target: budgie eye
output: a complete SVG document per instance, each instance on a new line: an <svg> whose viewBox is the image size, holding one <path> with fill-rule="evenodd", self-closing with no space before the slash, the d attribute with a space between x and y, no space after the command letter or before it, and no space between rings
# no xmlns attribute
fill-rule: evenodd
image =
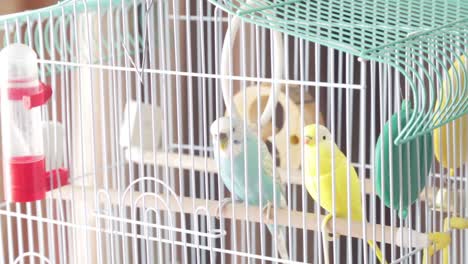
<svg viewBox="0 0 468 264"><path fill-rule="evenodd" d="M234 142L232 143L236 144L240 144L240 141L236 139L232 141Z"/></svg>
<svg viewBox="0 0 468 264"><path fill-rule="evenodd" d="M326 140L326 136L322 136L322 139L325 140Z"/></svg>

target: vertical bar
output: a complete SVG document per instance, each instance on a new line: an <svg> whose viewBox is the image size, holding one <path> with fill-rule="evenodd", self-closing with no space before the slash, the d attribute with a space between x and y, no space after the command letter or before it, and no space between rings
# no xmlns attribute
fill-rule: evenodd
<svg viewBox="0 0 468 264"><path fill-rule="evenodd" d="M213 32L213 28L216 21L216 16L213 16L211 21L207 23L207 39L211 41L207 41L207 74L215 74L215 69L213 66L213 60L216 58L214 54L214 49L212 40L217 36ZM208 79L208 88L207 86L209 92L208 97L208 121L210 125L214 120L214 109L215 104L213 96L213 92L215 85L214 79ZM215 200L215 173L208 173L209 181L210 182L206 181L209 186L209 191L207 188L206 203L208 203L208 200ZM209 253L210 263L212 264L216 263L216 256L213 249L213 243L212 239L208 238ZM212 219L207 219L208 227L207 229L210 233L215 225L215 221L212 217ZM207 14L213 14L212 5L207 5ZM210 137L208 137L207 143L210 147L213 145ZM207 157L213 158L212 152L207 152Z"/></svg>
<svg viewBox="0 0 468 264"><path fill-rule="evenodd" d="M112 114L113 131L115 131L115 135L113 135L114 141L112 145L112 163L117 165L112 169L112 175L116 175L112 179L112 188L117 191L120 198L121 192L121 182L124 177L122 171L124 171L123 166L121 149L119 145L121 132L120 127L120 108L118 108L121 92L118 88L121 84L121 72L113 69L111 71L112 78L111 87L109 90L109 96L113 99L112 104L109 105L109 110ZM118 62L121 61L121 56L116 57L118 43L122 43L119 34L114 34L117 32L117 28L120 26L118 13L120 9L117 3L109 13L108 28L109 26L108 34L108 38L110 46L110 64L113 66L122 65ZM112 263L122 263L123 256L120 254L124 253L119 249L121 242L121 236L115 233L110 234L111 244ZM118 208L114 206L111 209L111 214L118 217ZM110 229L115 232L118 228L116 227L117 223L112 223Z"/></svg>
<svg viewBox="0 0 468 264"><path fill-rule="evenodd" d="M223 17L220 9L217 7L215 10L215 19L216 17L215 32L217 37L215 37L215 58L217 58L215 61L215 68L218 69L220 68L219 61L223 40L222 34L223 30L222 31L223 25ZM222 94L218 91L221 89L215 89L216 107L216 116L220 116L223 112L223 104L221 103L222 99ZM226 255L224 251L226 247L226 238L222 237L220 242L221 252L221 264L224 264L226 261ZM221 201L225 199L224 194L224 187L222 182L218 180L217 190L219 197L220 202L217 206L221 206ZM220 220L220 227L223 231L225 228L225 221L222 217ZM221 80L217 80L217 85L221 84ZM214 151L219 151L219 149L215 149ZM219 161L217 166L220 166Z"/></svg>
<svg viewBox="0 0 468 264"><path fill-rule="evenodd" d="M351 120L352 116L351 112L352 90L346 87L346 122L345 127L346 133L346 151L347 163L346 176L347 184L346 182L347 190L347 211L348 209L347 218L347 255L347 263L352 262L352 256L353 258L352 249L352 240L350 235L352 214L351 209L351 168L351 144L352 139ZM346 75L347 83L351 83L352 76L351 67L352 69L351 61L350 63L351 58L348 53L346 56ZM334 180L332 184L336 185Z"/></svg>
<svg viewBox="0 0 468 264"><path fill-rule="evenodd" d="M259 30L261 28L256 25L255 28L256 36L255 40L256 44L255 50L256 50L257 63L256 65L257 73L257 77L263 77L264 61L264 43L263 39L264 35L259 33L264 32ZM257 83L257 114L256 119L257 131L257 135L261 134L260 116L261 112L260 97L261 99L260 90L260 85L261 84ZM260 240L261 248L260 252L263 257L265 254L265 225L260 225ZM261 154L260 144L257 144L257 155ZM263 223L263 214L260 213L260 222ZM262 189L259 193L259 198L263 197L262 196ZM258 173L261 175L261 166L260 164ZM261 187L261 177L259 177L259 184ZM264 264L265 260L261 258L261 263ZM260 209L262 206L262 202L259 205Z"/></svg>
<svg viewBox="0 0 468 264"><path fill-rule="evenodd" d="M195 156L193 145L194 147L194 121L193 123L194 115L194 111L195 111L192 98L194 98L193 95L192 79L190 77L188 81L189 89L189 94L188 98L189 102L189 107L188 111L192 117L189 117L189 125L190 143L191 149L190 154ZM187 40L191 37L191 24L189 20L190 14L190 2L186 1L186 14L187 19L186 26L186 34ZM190 72L192 71L192 47L191 45L192 41L187 41L187 56L188 66L187 70ZM190 196L194 195L193 185L195 184L195 172L193 167L190 174L190 186L192 187L190 190ZM193 249L191 251L191 258L195 260L195 253ZM190 222L190 226L193 220L191 217ZM184 249L187 250L189 249Z"/></svg>
<svg viewBox="0 0 468 264"><path fill-rule="evenodd" d="M367 245L367 236L366 227L367 223L366 218L366 199L365 182L366 178L365 175L366 147L365 149L366 143L366 97L367 87L366 83L367 73L367 62L361 59L360 60L360 82L361 86L360 95L360 122L359 137L359 154L360 168L359 173L361 181L360 180L361 185L362 217L362 224L363 236L362 245L364 253L364 264L368 264Z"/></svg>
<svg viewBox="0 0 468 264"><path fill-rule="evenodd" d="M246 252L250 255L250 242L249 238L250 230L250 226L248 221L249 217L248 210L248 202L244 203L246 221L241 223L242 225L241 238L242 252L248 251ZM241 44L240 54L241 76L246 77L246 65L247 61L246 56L245 24L242 20L240 31L240 46ZM247 82L244 80L241 81L242 103L244 109L243 113L244 127L244 138L247 139L247 132L248 126L247 122L248 118L248 107L246 101ZM248 184L248 177L247 166L248 162L247 151L245 151L244 160L244 164L246 164L244 169L245 197L248 197L248 193L247 188ZM260 134L258 134L257 140L261 141ZM245 263L246 258L242 258L242 263ZM247 262L250 263L250 259L251 258L247 257ZM247 150L247 144L245 144L245 150Z"/></svg>
<svg viewBox="0 0 468 264"><path fill-rule="evenodd" d="M7 228L8 246L8 250L9 262L13 264L14 258L13 260L14 255L13 244L14 242L12 233L13 227L12 218L10 214L12 211L12 205L9 203L6 204L6 209L8 214L6 218L7 218ZM6 45L10 45L10 34L5 34L5 39ZM5 20L4 25L4 32L9 32L9 26Z"/></svg>
<svg viewBox="0 0 468 264"><path fill-rule="evenodd" d="M174 43L175 47L174 58L174 65L177 72L181 71L181 56L178 51L181 51L180 42L181 44L181 38L179 30L179 1L175 0L173 2L173 11ZM178 153L180 156L182 153L181 145L183 142L182 135L182 131L185 131L184 126L182 122L182 106L181 99L182 101L181 86L181 77L177 74L175 79L176 85L177 125L177 131ZM179 188L179 192L181 195L184 194L185 180L185 174L181 167L182 167L181 159L179 155L179 170L178 170L180 177ZM191 138L191 142L189 142L190 154L192 157L192 164L194 164L193 157L194 157L193 140L193 125L189 125L189 134ZM183 259L186 264L188 260L186 254L187 250L186 241L186 236L182 234L182 240L184 244L183 250L184 252ZM194 174L194 170L193 165L190 171L191 179ZM189 106L188 113L192 113L191 112L193 108ZM188 35L183 39L188 40L190 36ZM190 95L188 100L190 101L193 99ZM189 25L189 22L187 18L186 24ZM191 55L188 51L187 56ZM193 118L188 117L189 121ZM186 13L187 17L188 17L189 13ZM188 43L191 41L185 41ZM189 62L189 68L191 65ZM191 85L191 82L188 83Z"/></svg>
<svg viewBox="0 0 468 264"><path fill-rule="evenodd" d="M122 26L121 30L122 34L122 45L129 48L129 33L130 35L128 12L130 12L128 8L125 5L123 0L121 3ZM131 258L135 254L134 250L130 251L130 243L134 244L136 242L131 240L133 238L123 236L122 251L124 255L123 263L131 263L130 256ZM126 71L124 84L125 88L125 96L128 105L132 97L132 92L131 85L132 75L130 71ZM130 183L134 181L134 166L128 166L128 179L122 182L123 186L125 186ZM123 233L127 234L128 230L128 225L121 223L121 228ZM123 57L125 58L124 63L125 67L129 66L131 57L127 56ZM131 142L130 135L130 127L126 128L129 142ZM123 215L119 216L127 219L127 210L123 210ZM129 159L132 160L132 150L129 154ZM127 118L130 119L130 113L128 113ZM130 194L133 195L133 188ZM121 88L123 91L123 85Z"/></svg>
<svg viewBox="0 0 468 264"><path fill-rule="evenodd" d="M93 182L93 194L92 198L94 201L94 208L99 208L97 196L97 192L98 184L97 171L98 164L97 162L98 156L96 146L97 145L96 140L96 121L95 116L94 91L91 89L89 89L90 99L91 105L90 109L91 117L91 134L92 138L91 143L91 149L92 149L90 157L92 161ZM84 7L85 29L86 34L85 38L87 41L87 46L86 46L88 53L87 62L88 63L92 63L91 56L93 56L93 51L95 50L94 45L92 41L91 30L90 18L92 18L89 13L86 3L84 3ZM101 231L96 231L96 246L102 246ZM102 263L102 254L101 250L93 249L95 254L97 250L97 255L98 263ZM93 72L91 68L88 68L90 83L94 84L94 80L95 80ZM86 212L89 210L93 211L93 208L86 208ZM99 222L99 220L94 220L94 221ZM92 225L96 224L93 221ZM86 207L89 205L86 203ZM80 100L82 99L80 95Z"/></svg>
<svg viewBox="0 0 468 264"><path fill-rule="evenodd" d="M372 61L370 64L370 88L371 94L370 99L371 103L370 110L370 142L369 146L370 150L370 163L371 167L370 172L372 184L371 202L370 206L371 210L370 215L370 222L372 225L372 240L376 241L376 205L377 207L376 200L375 175L376 175L374 160L375 160L375 150L373 144L376 140L375 130L377 129L376 124L376 120L377 116L376 111L376 89L377 91L376 82L376 62ZM371 254L372 257L369 262L371 263L375 263L375 253L373 250ZM374 243L377 245L379 243ZM385 251L385 248L382 249Z"/></svg>
<svg viewBox="0 0 468 264"><path fill-rule="evenodd" d="M378 64L379 84L379 95L380 100L379 104L380 122L380 127L379 131L383 131L384 125L386 118L386 109L385 105L386 101L386 97L385 74L385 66L381 63ZM383 198L381 199L380 206L380 214L381 222L386 224L386 215L385 211L386 209ZM381 243L381 247L385 247L385 236L384 227L382 224L381 233L383 240ZM383 181L381 187L380 193L385 193L385 181ZM379 154L382 160L384 156L384 148L381 148ZM379 172L382 179L384 176L383 166ZM386 252L384 249L383 254L383 258L386 259Z"/></svg>
<svg viewBox="0 0 468 264"><path fill-rule="evenodd" d="M22 219L18 218L17 217L17 221L16 225L17 229L18 247L18 255L20 255L24 253L23 243L23 234ZM15 21L16 30L15 32L16 42L22 43L21 34L21 27L17 18ZM17 213L21 213L22 209L21 208L21 204L17 203L16 204L16 211ZM24 259L21 259L21 264L24 264Z"/></svg>
<svg viewBox="0 0 468 264"><path fill-rule="evenodd" d="M293 245L297 244L293 235L293 230L291 222L292 220L291 214L292 208L291 203L292 199L291 176L291 159L290 155L291 155L290 145L288 144L288 146L286 149L286 169L287 173L286 177L287 191L288 196L286 200L288 201L287 205L288 213L288 249L289 255L291 259L295 259L293 253L293 248L297 248ZM290 79L289 78L289 53L288 36L285 34L283 42L284 52L283 50L284 61L283 74L286 80ZM290 141L290 110L290 100L286 100L285 108L286 106L285 115L285 119L283 120L283 124L286 124L286 139L285 139L289 144ZM289 94L290 90L289 84L286 84L285 87L286 98L289 98Z"/></svg>
<svg viewBox="0 0 468 264"><path fill-rule="evenodd" d="M99 94L101 101L99 102L101 115L100 119L101 125L101 137L99 149L104 152L103 159L102 166L104 178L103 186L106 191L110 190L109 189L109 175L107 163L108 162L107 145L107 138L109 137L109 133L107 132L106 115L106 111L105 107L106 103L106 99L104 88L104 72L102 68L99 68L98 78L99 82ZM103 57L105 56L103 50L102 45L103 32L101 20L102 19L100 1L97 1L97 14L98 15L94 14L90 17L97 20L98 41L97 46L97 55L99 58L99 65L103 66L104 62ZM109 254L109 243L102 239L101 231L97 231L98 248L98 263L108 262L110 259L103 256L103 251L107 252L107 257ZM98 186L96 186L94 199L96 208L101 207L98 203L99 194L97 194L97 190ZM96 222L98 230L101 230L101 221L98 219ZM94 171L97 171L96 165ZM106 245L104 250L104 244Z"/></svg>
<svg viewBox="0 0 468 264"><path fill-rule="evenodd" d="M322 256L321 251L322 247L322 243L329 243L326 241L322 241L320 229L321 217L321 205L320 207L321 199L321 195L318 191L318 199L314 203L314 211L316 215L317 227L317 231L315 232L316 236L317 245L314 251L315 255L318 255L318 263L322 264ZM320 52L321 47L319 44L315 44L315 49L314 47L315 55L315 81L320 83L321 77L320 79L321 73L321 67L318 67L318 65L321 65L321 50ZM315 88L315 109L316 113L315 120L315 124L319 124L320 106L320 86L316 85ZM316 175L320 175L320 164L318 161L320 153L319 152L319 148L317 148L317 154L316 152L317 160L317 165L316 163L317 168ZM323 252L325 258L329 257L329 252ZM318 181L317 184L319 191L320 189L320 181ZM301 134L301 138L304 138L304 135ZM328 99L328 93L327 96ZM331 114L327 113L329 115Z"/></svg>
<svg viewBox="0 0 468 264"><path fill-rule="evenodd" d="M70 73L64 70L68 67L62 66L61 83L66 87L63 92L62 99L62 115L65 122L65 132L69 131L71 126L71 99L70 93L73 88L73 82L70 82ZM73 48L73 34L70 32L70 51L66 50L68 46L66 38L66 25L68 20L65 19L65 13L63 9L60 18L60 29L61 33L60 42L60 60L67 62L68 60L68 55L72 56ZM70 228L68 234L71 239L71 245L67 248L71 251L70 256L71 257L72 252L77 252L77 242L76 236L77 230L74 228ZM74 171L72 164L68 161L73 159L72 149L68 147L68 151L65 151L64 166L68 167L71 175L73 175ZM70 203L67 219L70 219L72 223L76 223L75 207L74 203ZM65 142L63 142L64 146L72 146L72 142L71 133L66 133ZM75 193L72 188L71 195L73 199L75 197ZM71 262L75 261L75 257L70 259ZM70 26L72 20L70 17Z"/></svg>
<svg viewBox="0 0 468 264"><path fill-rule="evenodd" d="M34 244L32 236L33 232L33 225L31 219L27 217L27 224L28 246L28 251L33 251L34 249ZM31 22L29 17L26 17L26 28L28 40L29 43L24 43L34 49L34 44L32 43ZM31 209L33 202L28 202L27 204L26 202L26 213L29 217L33 214ZM40 202L34 202L36 206L36 211L41 209ZM46 109L43 109L42 113L41 114L43 119L45 115L47 118L47 114ZM33 256L30 256L29 261L32 262L33 260ZM42 38L42 31L39 32L41 33L39 37ZM43 65L42 68L44 67Z"/></svg>
<svg viewBox="0 0 468 264"><path fill-rule="evenodd" d="M84 176L81 182L81 194L83 198L79 206L76 206L77 220L86 225L90 224L89 223L88 219L88 213L86 205L87 203L87 198L85 188L83 187L87 185L87 183ZM78 98L72 98L71 101L78 110L76 112L77 117L73 118L73 120L77 120L79 127L79 142L84 143L83 114L83 107L82 96L83 95L79 94L78 102L73 102ZM90 237L89 232L85 232L84 238L81 238L81 242L85 243L85 254L86 263L90 263L91 252L92 252L89 248ZM86 172L85 153L85 148L84 144L79 144L82 145L78 148L81 150L77 155L77 157L81 162L80 170L83 175L83 177ZM73 25L74 29L73 35L76 41L77 40L82 38L78 38L79 26L78 16L76 9L76 2L73 5ZM82 75L82 71L81 67L78 67L78 73L77 73L79 81L78 83L81 85L83 80ZM75 43L75 54L76 58L80 57L80 50L79 43ZM73 252L78 255L77 253L78 251ZM76 108L73 108L75 112Z"/></svg>

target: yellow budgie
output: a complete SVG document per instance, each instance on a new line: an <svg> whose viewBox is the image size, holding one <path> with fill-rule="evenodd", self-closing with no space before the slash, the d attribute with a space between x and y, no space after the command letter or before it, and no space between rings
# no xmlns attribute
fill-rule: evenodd
<svg viewBox="0 0 468 264"><path fill-rule="evenodd" d="M331 135L328 129L321 125L312 124L305 127L304 131L305 141L305 182L307 191L315 201L318 201L320 192L320 205L330 213L323 221L322 226L322 230L331 217L347 218L348 214L347 173L347 168L348 162L346 156L343 154L335 143L331 142ZM350 203L351 207L351 219L355 221L362 221L362 215L361 192L359 179L354 168L350 166L350 181L351 199ZM332 147L334 148L335 182L335 211L333 215L332 208ZM379 248L375 245L373 241L368 240L369 246L375 250L377 257L381 263L386 263ZM319 148L320 190L318 189L317 180L317 147ZM325 256L327 256L328 245L327 241L324 241ZM325 263L329 263L328 257L325 257ZM325 239L327 235L323 234Z"/></svg>
<svg viewBox="0 0 468 264"><path fill-rule="evenodd" d="M434 153L437 159L442 166L450 170L450 174L453 175L455 169L468 162L468 148L466 147L468 144L468 113L459 118L441 127L434 130L433 138L434 142ZM456 60L453 66L448 73L448 79L443 82L442 90L440 94L441 98L437 103L436 107L439 108L439 101L441 104L441 109L448 107L446 96L450 95L453 97L467 96L468 91L464 91L465 87L465 78L463 69L460 66L460 61ZM461 66L466 65L465 56L460 56ZM436 116L435 119L440 119L440 116Z"/></svg>

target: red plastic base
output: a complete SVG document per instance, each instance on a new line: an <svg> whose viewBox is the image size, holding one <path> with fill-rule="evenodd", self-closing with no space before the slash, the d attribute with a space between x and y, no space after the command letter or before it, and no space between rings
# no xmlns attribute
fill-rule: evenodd
<svg viewBox="0 0 468 264"><path fill-rule="evenodd" d="M11 183L11 198L13 202L26 202L44 199L46 190L45 165L44 156L29 156L13 157L10 161Z"/></svg>
<svg viewBox="0 0 468 264"><path fill-rule="evenodd" d="M47 191L63 186L67 185L69 177L68 169L61 168L46 172L45 169L45 163L44 156L22 156L11 158L10 162L11 182L11 186L5 186L5 188L11 188L11 202L30 202L44 199Z"/></svg>
<svg viewBox="0 0 468 264"><path fill-rule="evenodd" d="M69 182L68 183L69 176L68 169L62 168L58 168L60 169L55 169L51 171L46 172L46 190L49 191L68 184Z"/></svg>

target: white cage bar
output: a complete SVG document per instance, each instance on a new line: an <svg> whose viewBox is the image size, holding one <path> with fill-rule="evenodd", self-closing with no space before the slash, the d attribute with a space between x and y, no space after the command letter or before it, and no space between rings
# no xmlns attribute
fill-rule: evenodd
<svg viewBox="0 0 468 264"><path fill-rule="evenodd" d="M42 110L43 119L64 125L65 136L59 139L59 131L43 131L64 144L63 159L70 172L70 184L48 192L46 200L28 203L2 203L0 207L0 263L327 263L379 263L373 251L363 240L377 241L387 262L421 263L426 248L430 246L429 233L444 232L444 218L467 216L466 178L468 165L464 164L451 175L430 156L424 159L434 161L424 189L404 220L400 219L397 211L387 207L376 195L374 173L375 143L387 120L401 109L401 99L409 97L409 85L395 69L385 64L365 60L340 51L280 33L282 58L275 57L277 47L271 30L241 21L233 46L228 52L227 74L221 74L224 39L234 18L205 0L107 1L66 1L42 10L0 17L2 46L18 42L31 46L39 56L39 79L51 85L53 92L50 104ZM262 211L265 204L251 205L244 201L220 207L227 198L234 200L234 196L222 183L209 126L219 117L227 116L222 83L228 83L228 103L240 113L243 144L249 129L259 142L266 142L273 160L272 170L285 188L286 208L273 208L271 220ZM352 166L359 174L363 221L333 217L326 226L335 239L324 254L321 222L327 214L309 195L306 189L304 127L312 123L321 124L330 130L331 139L348 159L346 173L347 183L332 181L334 195L342 185L348 188ZM449 263L468 263L466 232L452 228L450 250L438 252L428 259L428 263L443 263L443 257L449 257ZM282 260L277 252L275 235L280 227L285 227L289 260ZM270 109L272 117L259 127L265 104L270 94L278 103ZM281 59L282 77L274 76L275 62ZM259 176L248 173L244 166L244 179ZM273 224L273 236L268 232L265 224ZM332 164L331 172L334 180L338 174ZM230 114L230 129L234 123ZM236 166L232 160L230 171Z"/></svg>

